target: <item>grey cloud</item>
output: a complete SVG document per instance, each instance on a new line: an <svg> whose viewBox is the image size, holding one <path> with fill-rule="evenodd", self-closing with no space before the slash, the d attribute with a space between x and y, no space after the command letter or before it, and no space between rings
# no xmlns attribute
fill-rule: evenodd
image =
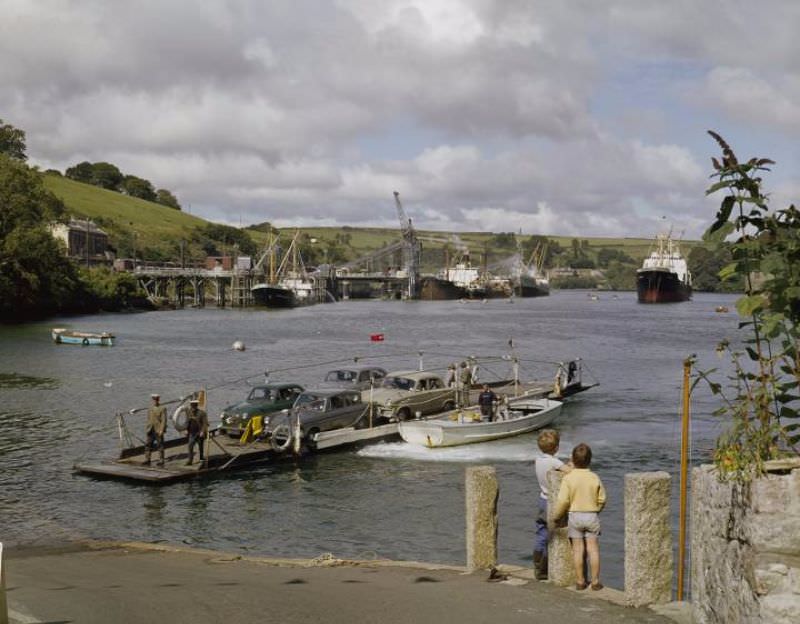
<svg viewBox="0 0 800 624"><path fill-rule="evenodd" d="M81 160L108 160L177 192L182 202L207 217L233 223L259 221L394 225L391 190L400 190L419 226L468 229L491 223L493 228L515 230L518 223L573 232L651 233L650 215L670 210L698 234L709 207L703 196L706 175L668 110L641 112L634 100L619 115L626 123L625 137L613 135L614 127L596 111L596 99L618 64L667 63L694 68L695 74L677 77L689 103L755 128L797 127L799 55L794 54L793 4L771 1L764 10L741 3L665 3L652 0L564 3L522 0L386 0L309 1L297 3L160 1L122 2L31 2L9 0L0 27L0 117L26 130L32 160L62 169ZM407 128L409 146L401 157L394 153L391 135L379 148L366 148L361 140L397 126ZM731 88L738 74L771 96L750 97ZM768 11L786 18L785 24L773 22ZM647 132L651 119L657 119L658 132Z"/></svg>

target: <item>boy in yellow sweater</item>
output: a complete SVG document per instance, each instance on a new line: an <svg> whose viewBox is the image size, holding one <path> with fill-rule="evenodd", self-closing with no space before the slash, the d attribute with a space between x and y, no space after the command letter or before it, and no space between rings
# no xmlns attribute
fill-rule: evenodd
<svg viewBox="0 0 800 624"><path fill-rule="evenodd" d="M568 536L571 540L576 577L576 589L584 590L588 585L584 576L584 540L591 573L591 589L596 590L604 588L599 579L600 565L598 538L600 534L600 524L598 514L604 507L606 500L606 492L598 476L588 469L591 463L592 453L590 447L582 442L573 449L572 454L574 469L563 478L556 502L555 515L556 520L568 512Z"/></svg>

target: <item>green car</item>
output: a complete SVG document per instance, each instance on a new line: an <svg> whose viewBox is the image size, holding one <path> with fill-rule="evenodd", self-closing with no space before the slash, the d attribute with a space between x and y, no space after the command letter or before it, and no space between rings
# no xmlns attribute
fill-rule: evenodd
<svg viewBox="0 0 800 624"><path fill-rule="evenodd" d="M270 416L285 409L290 409L299 395L303 392L303 387L299 385L290 383L271 383L253 387L247 398L243 401L225 407L221 414L221 423L219 431L232 437L241 437L248 423L253 416L264 416L264 426L268 424Z"/></svg>

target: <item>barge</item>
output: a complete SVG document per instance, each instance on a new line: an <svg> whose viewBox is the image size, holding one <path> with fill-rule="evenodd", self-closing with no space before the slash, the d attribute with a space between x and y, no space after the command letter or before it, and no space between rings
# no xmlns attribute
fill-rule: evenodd
<svg viewBox="0 0 800 624"><path fill-rule="evenodd" d="M167 484L271 463L298 460L312 453L333 451L399 438L399 421L382 419L374 402L368 426L350 426L324 431L310 430L307 436L301 433L299 418L288 420L279 436L257 435L252 430L238 438L232 438L222 429L211 429L204 443L204 461L187 465L188 453L188 440L177 417L183 407L182 402L175 411L172 420L181 435L164 442L164 464L146 463L146 447L129 429L123 412L117 414L118 427L121 450L116 457L78 462L72 467L76 473L93 477L118 479L150 484ZM583 384L582 379L582 360L559 364L555 380L523 382L511 380L495 381L490 384L495 392L510 397L525 397L529 399L563 399L589 389L598 384ZM464 404L475 405L483 384L474 384L462 398ZM205 392L201 391L191 396L199 396L202 404L206 401ZM424 416L423 420L442 416L438 413ZM131 414L143 410L131 410Z"/></svg>

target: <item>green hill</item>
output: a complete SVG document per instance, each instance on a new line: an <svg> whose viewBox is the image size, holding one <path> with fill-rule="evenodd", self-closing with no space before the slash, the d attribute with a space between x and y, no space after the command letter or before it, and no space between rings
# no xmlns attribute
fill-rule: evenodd
<svg viewBox="0 0 800 624"><path fill-rule="evenodd" d="M111 243L120 258L135 256L145 259L165 261L178 259L183 241L186 260L201 260L207 255L216 255L230 250L233 242L238 242L241 251L254 254L266 244L268 224L241 229L216 224L171 208L47 173L43 177L46 187L61 199L72 216L92 219L109 233ZM399 239L399 228L302 227L304 254L311 264L327 260L339 263L357 258ZM512 235L487 232L459 232L419 231L423 241L423 270L434 270L443 264L444 248L448 246L451 259L462 244L468 247L475 263L488 250L490 263L512 254L517 250ZM579 239L582 256L596 262L601 250L616 250L625 254L638 266L647 254L652 243L651 239L629 238L586 238ZM568 262L575 244L573 237L547 236L562 248L562 254L553 263L563 265ZM516 235L527 254L531 251L530 234ZM700 241L684 241L683 250L686 255ZM293 233L295 228L285 228L281 233L286 241Z"/></svg>
<svg viewBox="0 0 800 624"><path fill-rule="evenodd" d="M135 245L138 257L147 257L148 252L165 259L171 259L180 255L180 240L191 240L193 232L201 231L209 222L202 219L168 207L51 174L43 175L44 185L65 203L70 216L92 219L109 234L112 245L117 249L120 256L131 256Z"/></svg>

